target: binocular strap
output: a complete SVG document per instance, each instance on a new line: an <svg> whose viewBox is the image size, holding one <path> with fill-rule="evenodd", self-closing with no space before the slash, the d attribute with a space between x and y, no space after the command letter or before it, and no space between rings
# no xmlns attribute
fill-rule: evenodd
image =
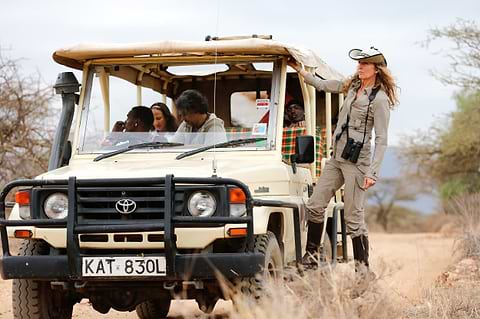
<svg viewBox="0 0 480 319"><path fill-rule="evenodd" d="M361 144L363 148L363 146L365 141L367 127L369 115L369 110L372 103L376 96L376 95L380 89L380 85L376 87L372 88L372 90L368 98L369 98L369 103L368 103L366 116L364 130L363 139ZM348 112L347 118L346 127L342 129L345 130L346 128L347 136L347 141L349 138L349 123L351 110L351 106L350 104L349 114Z"/></svg>

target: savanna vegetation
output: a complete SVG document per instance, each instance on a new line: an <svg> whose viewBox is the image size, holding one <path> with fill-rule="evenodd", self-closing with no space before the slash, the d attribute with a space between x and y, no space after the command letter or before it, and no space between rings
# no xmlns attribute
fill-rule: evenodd
<svg viewBox="0 0 480 319"><path fill-rule="evenodd" d="M43 84L39 75L22 75L20 68L20 61L4 57L0 53L0 116L1 120L0 131L0 187L7 182L17 178L31 178L46 170L54 128L54 115L51 108L51 101L53 97L53 89Z"/></svg>
<svg viewBox="0 0 480 319"><path fill-rule="evenodd" d="M434 124L427 130L410 137L407 143L403 147L403 157L414 162L415 172L414 176L432 188L436 189L445 202L457 196L471 194L480 192L480 83L480 27L473 21L460 20L449 26L430 30L430 36L424 44L428 49L437 41L446 40L452 45L439 51L450 61L450 68L443 73L439 72L433 72L434 76L444 84L457 86L460 90L455 94L456 109Z"/></svg>
<svg viewBox="0 0 480 319"><path fill-rule="evenodd" d="M480 27L473 21L459 19L454 23L445 27L439 27L429 30L429 35L422 45L435 54L442 54L449 62L448 70L432 70L433 77L444 84L457 87L458 90L453 97L456 104L455 110L438 119L428 129L407 135L400 148L400 156L406 167L401 177L382 180L369 193L369 223L373 229L382 229L386 231L424 231L441 229L441 225L434 225L438 219L449 223L440 212L435 218L425 218L400 205L406 201L413 200L420 193L438 194L442 203L443 212L453 213L450 202L459 197L480 193L480 38Z"/></svg>

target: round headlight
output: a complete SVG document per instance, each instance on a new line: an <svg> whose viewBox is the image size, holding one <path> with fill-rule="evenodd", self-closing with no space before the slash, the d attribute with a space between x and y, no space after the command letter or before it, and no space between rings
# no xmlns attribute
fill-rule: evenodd
<svg viewBox="0 0 480 319"><path fill-rule="evenodd" d="M212 216L216 209L216 201L214 196L210 192L204 191L199 191L193 193L190 197L188 203L188 208L189 212L192 216L207 217Z"/></svg>
<svg viewBox="0 0 480 319"><path fill-rule="evenodd" d="M47 216L52 219L62 219L67 217L68 211L68 198L66 194L60 193L55 193L48 196L44 203L44 211Z"/></svg>

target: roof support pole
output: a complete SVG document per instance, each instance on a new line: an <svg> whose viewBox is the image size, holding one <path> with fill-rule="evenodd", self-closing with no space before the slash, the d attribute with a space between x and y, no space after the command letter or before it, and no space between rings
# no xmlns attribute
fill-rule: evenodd
<svg viewBox="0 0 480 319"><path fill-rule="evenodd" d="M98 73L99 75L99 79L102 95L104 106L104 133L106 134L111 131L110 130L110 108L109 87L109 75L104 68L101 68Z"/></svg>
<svg viewBox="0 0 480 319"><path fill-rule="evenodd" d="M275 130L268 130L270 133L269 139L272 141L274 140L279 155L281 156L282 134L276 134L278 132L282 132L283 128L283 116L285 100L286 84L286 75L287 63L286 58L280 58L275 61L274 66L272 77L271 92L270 101L270 114L276 114L277 117L273 116L269 116L268 127L275 127ZM275 131L276 136L277 137L273 136ZM272 147L273 145L268 146Z"/></svg>
<svg viewBox="0 0 480 319"><path fill-rule="evenodd" d="M332 112L331 93L329 92L325 92L325 96L326 116L326 146L327 152L326 156L328 160L329 159L331 155L330 154L330 150L332 146L332 133L333 135L332 128Z"/></svg>
<svg viewBox="0 0 480 319"><path fill-rule="evenodd" d="M167 102L167 92L166 94L168 87L169 81L167 80L165 80L163 86L163 92L165 93L162 93L162 101L165 105Z"/></svg>
<svg viewBox="0 0 480 319"><path fill-rule="evenodd" d="M315 87L308 85L307 88L309 93L311 110L311 114L312 120L310 121L312 128L312 135L315 139L316 131L316 91ZM317 161L315 161L310 165L312 179L315 180L316 176L316 169ZM316 148L317 143L314 143L315 154L319 153L318 152Z"/></svg>
<svg viewBox="0 0 480 319"><path fill-rule="evenodd" d="M137 77L137 81L136 85L137 89L137 104L138 106L143 105L142 102L142 80L144 73L143 71L142 71L138 73Z"/></svg>
<svg viewBox="0 0 480 319"><path fill-rule="evenodd" d="M300 73L298 75L299 77L302 94L304 98L304 105L306 124L307 135L315 136L315 120L316 116L315 103L315 88L306 84L303 78ZM310 164L310 170L312 178L315 178L316 174L316 160ZM313 72L314 68L306 67L306 71ZM317 154L316 143L314 143L315 150L315 154Z"/></svg>

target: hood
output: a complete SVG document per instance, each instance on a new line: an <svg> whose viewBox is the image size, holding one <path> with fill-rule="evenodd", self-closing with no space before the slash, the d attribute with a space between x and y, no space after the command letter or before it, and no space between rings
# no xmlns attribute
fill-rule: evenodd
<svg viewBox="0 0 480 319"><path fill-rule="evenodd" d="M135 154L130 154L121 158L114 157L95 162L91 160L77 160L72 162L71 165L54 170L41 175L37 178L46 179L67 179L73 175L79 179L93 179L138 178L161 177L171 174L177 177L211 177L213 174L213 156L209 154L179 160L151 158L139 161ZM289 178L288 171L285 165L279 161L265 160L259 161L254 155L253 158L247 156L233 159L230 155L227 159L217 158L215 162L217 177L231 178L239 180L247 184L288 182Z"/></svg>

